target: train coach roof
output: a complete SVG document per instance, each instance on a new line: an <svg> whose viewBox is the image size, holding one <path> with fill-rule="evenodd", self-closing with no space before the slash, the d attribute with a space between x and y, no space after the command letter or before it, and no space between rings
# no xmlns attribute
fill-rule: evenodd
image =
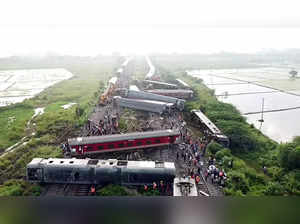
<svg viewBox="0 0 300 224"><path fill-rule="evenodd" d="M155 100L138 99L127 98L123 98L119 96L115 96L114 99L121 102L126 103L138 103L142 104L144 103L150 105L148 104L155 106L164 106L164 105L168 106L172 106L175 104L173 103L164 102Z"/></svg>
<svg viewBox="0 0 300 224"><path fill-rule="evenodd" d="M155 84L167 86L177 88L178 86L176 84L172 84L158 81L148 80L143 80L143 82L150 83L151 84Z"/></svg>
<svg viewBox="0 0 300 224"><path fill-rule="evenodd" d="M127 94L128 97L132 99L133 98L138 99L142 99L157 100L165 102L171 102L173 103L177 101L185 102L185 100L169 96L166 96L153 93L144 91L138 91L132 90L130 89Z"/></svg>
<svg viewBox="0 0 300 224"><path fill-rule="evenodd" d="M86 167L89 165L95 165L98 167L121 166L125 166L128 168L160 168L175 169L175 166L173 162L166 162L144 161L124 161L115 159L101 160L95 159L91 159L61 158L51 158L47 159L39 158L35 158L26 166L29 168L35 168L41 165L45 166L58 167L63 167L67 166L76 167Z"/></svg>
<svg viewBox="0 0 300 224"><path fill-rule="evenodd" d="M147 92L155 93L159 92L164 93L193 93L193 91L192 90L180 89L150 89L152 90L147 90Z"/></svg>
<svg viewBox="0 0 300 224"><path fill-rule="evenodd" d="M200 121L206 125L213 134L222 134L221 132L215 124L211 121L199 110L192 110L193 113L198 117Z"/></svg>
<svg viewBox="0 0 300 224"><path fill-rule="evenodd" d="M131 140L147 138L156 137L175 136L181 134L177 131L176 131L168 129L166 130L157 131L141 132L136 132L124 134L107 135L101 136L80 137L68 139L69 146L70 145L77 145L92 144L97 143L112 142L126 140Z"/></svg>
<svg viewBox="0 0 300 224"><path fill-rule="evenodd" d="M175 166L173 162L164 162L160 163L164 166L157 166L157 164L160 164L153 161L128 161L127 168L141 167L146 168L166 168L175 169Z"/></svg>
<svg viewBox="0 0 300 224"><path fill-rule="evenodd" d="M183 86L187 88L190 88L190 86L186 83L180 79L176 79L177 83L178 82Z"/></svg>

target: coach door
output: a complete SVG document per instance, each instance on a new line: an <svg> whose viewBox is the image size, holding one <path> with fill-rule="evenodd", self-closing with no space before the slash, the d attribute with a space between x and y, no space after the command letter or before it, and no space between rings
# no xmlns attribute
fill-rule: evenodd
<svg viewBox="0 0 300 224"><path fill-rule="evenodd" d="M34 183L34 181L38 182L42 182L44 178L43 177L43 169L41 168L28 168L27 171L27 177L29 181L33 181Z"/></svg>

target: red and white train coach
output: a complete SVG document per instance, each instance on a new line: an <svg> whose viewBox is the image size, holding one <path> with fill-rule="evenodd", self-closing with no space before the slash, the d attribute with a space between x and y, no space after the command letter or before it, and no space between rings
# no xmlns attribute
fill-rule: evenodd
<svg viewBox="0 0 300 224"><path fill-rule="evenodd" d="M180 136L180 132L176 130L169 130L164 130L145 132L138 132L123 134L108 135L100 136L80 137L68 139L69 148L71 155L86 155L98 153L110 152L128 150L137 149L141 150L142 149L153 147L157 147L169 145L175 143L176 139Z"/></svg>

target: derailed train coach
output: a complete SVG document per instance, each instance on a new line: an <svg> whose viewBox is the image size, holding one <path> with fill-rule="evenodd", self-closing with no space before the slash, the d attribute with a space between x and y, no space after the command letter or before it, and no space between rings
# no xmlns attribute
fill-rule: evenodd
<svg viewBox="0 0 300 224"><path fill-rule="evenodd" d="M155 94L167 96L174 97L181 99L191 99L194 95L193 91L192 90L182 89L150 89L152 90L147 90L147 92Z"/></svg>
<svg viewBox="0 0 300 224"><path fill-rule="evenodd" d="M174 108L175 110L175 106L174 103L170 103L158 101L150 100L133 99L123 98L119 96L116 96L112 99L114 99L114 102L117 106L129 108L137 110L145 111L150 112L162 114L169 113L171 113Z"/></svg>
<svg viewBox="0 0 300 224"><path fill-rule="evenodd" d="M176 79L176 81L180 87L182 87L184 89L191 89L191 88L187 83L180 79Z"/></svg>
<svg viewBox="0 0 300 224"><path fill-rule="evenodd" d="M175 176L175 168L174 163L170 162L140 161L130 161L111 159L107 160L87 159L79 159L71 158L73 159L51 158L47 159L39 158L34 158L27 166L27 181L31 182L40 183L71 184L84 184L103 185L107 184L130 185L140 186L139 185L151 184L154 182L164 181L164 183L173 183Z"/></svg>
<svg viewBox="0 0 300 224"><path fill-rule="evenodd" d="M199 110L193 110L192 109L190 118L192 123L192 124L196 126L202 130L207 132L212 139L213 139L224 146L225 147L229 147L230 142L227 136L225 136L217 126Z"/></svg>
<svg viewBox="0 0 300 224"><path fill-rule="evenodd" d="M124 96L127 98L134 99L138 99L151 100L160 101L168 103L173 103L178 110L182 111L184 108L184 106L185 100L176 98L174 97L160 95L148 92L142 91L129 90L125 92Z"/></svg>
<svg viewBox="0 0 300 224"><path fill-rule="evenodd" d="M68 139L68 143L71 156L79 156L93 154L109 152L115 152L129 150L139 150L147 148L152 148L165 146L176 143L177 139L180 135L180 133L178 130L174 130L166 129L168 130L163 130L143 132L136 132L124 134L119 134L99 136L80 137Z"/></svg>
<svg viewBox="0 0 300 224"><path fill-rule="evenodd" d="M146 89L151 88L151 89L155 88L170 89L178 89L178 86L175 84L168 83L159 81L149 80L143 80L142 82Z"/></svg>

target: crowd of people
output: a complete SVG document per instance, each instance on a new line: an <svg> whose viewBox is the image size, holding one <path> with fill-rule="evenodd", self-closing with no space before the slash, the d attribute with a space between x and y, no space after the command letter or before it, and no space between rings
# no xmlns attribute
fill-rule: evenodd
<svg viewBox="0 0 300 224"><path fill-rule="evenodd" d="M227 175L224 169L218 168L217 163L215 158L211 157L208 158L208 161L206 161L205 156L207 147L211 139L205 135L197 140L193 140L187 129L185 127L181 129L180 128L181 132L182 144L179 145L179 149L176 154L176 160L182 160L186 167L184 174L184 176L189 176L192 178L194 178L197 184L201 181L201 176L203 176L206 182L210 181L212 184L224 187L227 179Z"/></svg>
<svg viewBox="0 0 300 224"><path fill-rule="evenodd" d="M150 193L155 194L155 192L160 195L172 195L172 185L169 183L164 183L162 180L158 182L159 183L154 182L150 185L144 185L144 186L143 190L145 194Z"/></svg>
<svg viewBox="0 0 300 224"><path fill-rule="evenodd" d="M118 114L114 115L112 115L112 109L108 108L105 111L103 119L100 119L99 122L96 122L89 119L86 125L87 135L88 136L93 136L106 135L113 134L117 132L118 132Z"/></svg>
<svg viewBox="0 0 300 224"><path fill-rule="evenodd" d="M224 187L227 179L227 175L224 169L218 168L217 164L216 163L216 159L212 157L209 157L208 162L208 168L205 170L204 175L206 181L208 181L209 178L212 184L216 184L220 186Z"/></svg>

